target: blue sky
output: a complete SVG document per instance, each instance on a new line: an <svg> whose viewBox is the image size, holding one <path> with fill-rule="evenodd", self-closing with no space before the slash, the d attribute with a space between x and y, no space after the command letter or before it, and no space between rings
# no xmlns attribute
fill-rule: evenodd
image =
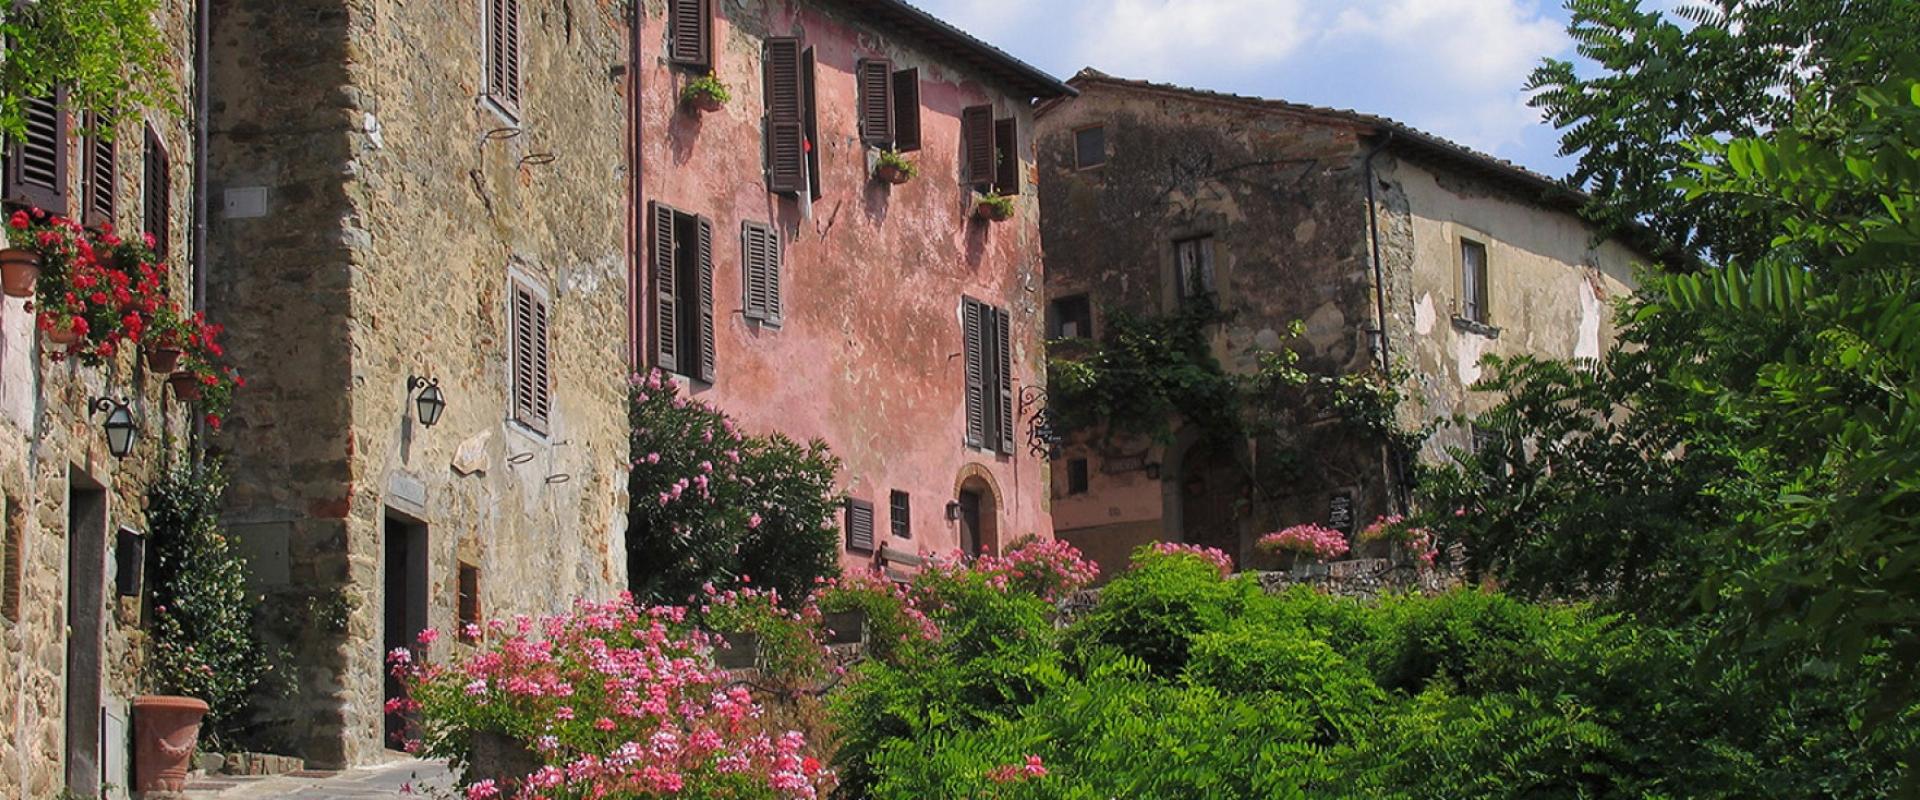
<svg viewBox="0 0 1920 800"><path fill-rule="evenodd" d="M1560 178L1571 170L1572 160L1556 156L1558 135L1526 103L1521 89L1531 68L1544 57L1572 58L1574 46L1564 31L1568 16L1557 0L915 0L919 6L1041 68L1064 78L1089 65L1120 77L1139 78L1382 114Z"/></svg>

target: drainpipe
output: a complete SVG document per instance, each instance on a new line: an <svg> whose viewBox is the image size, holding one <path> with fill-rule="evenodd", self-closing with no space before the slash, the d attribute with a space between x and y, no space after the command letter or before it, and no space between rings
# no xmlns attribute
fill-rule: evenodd
<svg viewBox="0 0 1920 800"><path fill-rule="evenodd" d="M1382 138L1366 155L1363 162L1375 300L1378 357L1383 376L1391 374L1390 340L1387 329L1388 316L1385 289L1382 250L1380 241L1375 183L1374 159L1392 143L1396 133L1389 127ZM1381 444L1383 469L1387 474L1388 496L1392 513L1405 514L1410 504L1406 495L1406 469L1402 455L1385 442Z"/></svg>
<svg viewBox="0 0 1920 800"><path fill-rule="evenodd" d="M206 307L207 278L209 141L210 133L209 111L210 63L210 0L199 0L195 3L194 74L194 154L193 167L191 243L193 258L193 304L196 309L204 311Z"/></svg>

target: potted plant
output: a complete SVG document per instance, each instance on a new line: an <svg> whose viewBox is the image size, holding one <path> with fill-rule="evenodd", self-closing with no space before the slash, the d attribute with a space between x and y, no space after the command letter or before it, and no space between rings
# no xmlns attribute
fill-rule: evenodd
<svg viewBox="0 0 1920 800"><path fill-rule="evenodd" d="M1346 554L1349 548L1345 535L1339 531L1312 523L1307 523L1266 534L1257 541L1256 548L1271 553L1291 553L1294 558L1294 571L1296 575L1320 575L1326 572L1325 561L1338 558Z"/></svg>
<svg viewBox="0 0 1920 800"><path fill-rule="evenodd" d="M186 345L194 332L189 322L172 303L162 303L156 307L146 326L141 343L141 349L147 369L156 374L169 375L177 370L185 353Z"/></svg>
<svg viewBox="0 0 1920 800"><path fill-rule="evenodd" d="M878 155L874 174L877 179L892 185L902 185L917 176L917 165L895 150L882 150Z"/></svg>
<svg viewBox="0 0 1920 800"><path fill-rule="evenodd" d="M198 743L201 723L210 707L205 701L192 697L169 695L147 695L134 698L132 702L135 731L135 790L142 792L179 792L185 789L187 773Z"/></svg>
<svg viewBox="0 0 1920 800"><path fill-rule="evenodd" d="M720 110L730 99L730 92L724 83L719 80L716 73L710 72L690 82L683 88L681 95L683 101L702 112L710 113Z"/></svg>
<svg viewBox="0 0 1920 800"><path fill-rule="evenodd" d="M983 195L977 195L974 217L992 222L1004 221L1011 218L1014 213L1014 205L1011 197L995 192L990 192Z"/></svg>

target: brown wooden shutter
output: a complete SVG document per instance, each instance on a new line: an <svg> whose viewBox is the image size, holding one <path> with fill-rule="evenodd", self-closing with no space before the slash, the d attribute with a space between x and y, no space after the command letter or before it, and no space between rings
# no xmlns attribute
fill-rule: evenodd
<svg viewBox="0 0 1920 800"><path fill-rule="evenodd" d="M511 367L512 373L512 403L514 420L540 430L544 426L539 423L537 411L539 400L536 385L538 374L535 362L540 348L536 343L540 330L535 320L537 299L530 290L516 282L513 286Z"/></svg>
<svg viewBox="0 0 1920 800"><path fill-rule="evenodd" d="M966 444L971 447L986 447L986 382L987 360L985 356L985 307L970 298L963 298L963 328L965 363Z"/></svg>
<svg viewBox="0 0 1920 800"><path fill-rule="evenodd" d="M1017 125L1015 119L1002 119L994 123L995 138L996 165L994 175L995 190L1002 195L1017 195L1021 193L1021 163L1018 147Z"/></svg>
<svg viewBox="0 0 1920 800"><path fill-rule="evenodd" d="M918 68L897 71L893 75L893 103L894 149L900 152L909 152L921 149L921 123L920 90Z"/></svg>
<svg viewBox="0 0 1920 800"><path fill-rule="evenodd" d="M764 48L764 68L767 115L769 188L772 192L793 194L803 190L806 179L807 161L804 142L803 96L799 39L790 37L773 37L766 40Z"/></svg>
<svg viewBox="0 0 1920 800"><path fill-rule="evenodd" d="M765 251L763 284L766 288L766 298L765 303L768 322L779 326L783 321L783 288L782 284L783 256L778 230L768 225L764 230L764 247Z"/></svg>
<svg viewBox="0 0 1920 800"><path fill-rule="evenodd" d="M488 13L487 84L485 93L510 111L517 111L521 100L521 45L520 0L488 0Z"/></svg>
<svg viewBox="0 0 1920 800"><path fill-rule="evenodd" d="M847 549L852 551L870 553L875 550L874 524L874 509L870 502L849 498L847 501L845 526L847 539Z"/></svg>
<svg viewBox="0 0 1920 800"><path fill-rule="evenodd" d="M171 189L169 157L157 131L150 126L146 129L143 186L143 230L153 235L155 240L154 251L164 261L170 254Z"/></svg>
<svg viewBox="0 0 1920 800"><path fill-rule="evenodd" d="M36 207L61 215L67 214L67 143L69 127L65 106L66 90L59 89L52 98L34 98L22 102L25 127L24 139L16 142L10 150L5 169L3 193L5 202Z"/></svg>
<svg viewBox="0 0 1920 800"><path fill-rule="evenodd" d="M745 222L742 231L743 253L743 281L744 317L778 325L781 320L780 278L780 245L777 231L769 225L755 222Z"/></svg>
<svg viewBox="0 0 1920 800"><path fill-rule="evenodd" d="M545 300L535 295L533 310L534 343L533 358L533 402L531 410L535 421L535 427L543 432L548 432L551 409L551 390L552 384L550 354L550 308Z"/></svg>
<svg viewBox="0 0 1920 800"><path fill-rule="evenodd" d="M716 338L714 304L713 224L711 220L703 216L697 219L698 235L698 260L699 360L698 379L710 384L716 380Z"/></svg>
<svg viewBox="0 0 1920 800"><path fill-rule="evenodd" d="M115 142L107 136L106 122L96 116L92 118L88 127L96 132L87 141L85 151L83 215L85 224L91 227L114 224L116 220L117 200L117 148Z"/></svg>
<svg viewBox="0 0 1920 800"><path fill-rule="evenodd" d="M1015 410L1013 399L1009 312L1002 308L993 309L996 344L995 348L997 388L999 403L998 448L1001 453L1010 455L1014 452Z"/></svg>
<svg viewBox="0 0 1920 800"><path fill-rule="evenodd" d="M817 65L815 48L807 47L802 55L803 122L805 159L808 178L807 183L810 196L814 201L822 198L822 182L820 158L820 137L817 116L817 96L816 85Z"/></svg>
<svg viewBox="0 0 1920 800"><path fill-rule="evenodd" d="M687 66L710 67L712 63L712 25L713 15L712 0L669 0L669 19L670 33L669 58L673 63Z"/></svg>
<svg viewBox="0 0 1920 800"><path fill-rule="evenodd" d="M892 93L893 87L892 62L886 59L862 59L857 66L859 123L862 142L873 147L892 148L895 138L895 130Z"/></svg>
<svg viewBox="0 0 1920 800"><path fill-rule="evenodd" d="M967 183L977 186L985 186L993 181L995 173L995 127L992 106L974 106L963 109L961 117L962 129L964 179Z"/></svg>
<svg viewBox="0 0 1920 800"><path fill-rule="evenodd" d="M680 340L676 253L679 246L676 239L675 212L669 207L656 202L652 204L653 246L653 271L655 358L655 368L670 372L680 372L679 344Z"/></svg>

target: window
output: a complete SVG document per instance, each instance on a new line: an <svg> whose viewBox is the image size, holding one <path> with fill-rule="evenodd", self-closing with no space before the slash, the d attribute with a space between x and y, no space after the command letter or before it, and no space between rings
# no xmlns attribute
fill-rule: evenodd
<svg viewBox="0 0 1920 800"><path fill-rule="evenodd" d="M4 535L4 541L0 543L0 617L17 622L20 618L19 609L22 579L22 544L26 519L26 515L18 500L10 496L4 500L4 531L0 531L0 535Z"/></svg>
<svg viewBox="0 0 1920 800"><path fill-rule="evenodd" d="M851 551L870 553L875 551L874 524L874 507L870 502L849 498L846 502L846 515L845 524L847 549Z"/></svg>
<svg viewBox="0 0 1920 800"><path fill-rule="evenodd" d="M458 622L457 629L457 637L460 642L471 644L479 640L482 627L479 587L480 574L478 567L461 562L458 566L457 609Z"/></svg>
<svg viewBox="0 0 1920 800"><path fill-rule="evenodd" d="M655 202L652 208L654 331L655 366L666 371L687 375L712 384L715 378L716 366L713 294L712 222L707 218L689 214Z"/></svg>
<svg viewBox="0 0 1920 800"><path fill-rule="evenodd" d="M1082 170L1102 166L1107 160L1104 126L1093 126L1075 131L1075 167Z"/></svg>
<svg viewBox="0 0 1920 800"><path fill-rule="evenodd" d="M776 193L796 195L804 192L818 198L817 155L812 148L814 121L810 90L812 49L802 52L799 40L791 37L773 37L766 40L763 50L763 71L767 120L766 157L769 189Z"/></svg>
<svg viewBox="0 0 1920 800"><path fill-rule="evenodd" d="M53 213L65 214L67 202L67 140L69 133L65 102L65 90L58 90L53 97L28 99L23 102L24 137L8 148L1 197L8 204L38 207Z"/></svg>
<svg viewBox="0 0 1920 800"><path fill-rule="evenodd" d="M781 250L778 232L770 225L751 221L743 223L742 235L743 251L743 287L744 315L747 319L777 326L782 322L781 305Z"/></svg>
<svg viewBox="0 0 1920 800"><path fill-rule="evenodd" d="M818 144L821 140L818 127L816 101L816 51L810 47L804 50L801 61L803 111L802 115L807 174L807 190L811 199L818 200L822 197L821 165Z"/></svg>
<svg viewBox="0 0 1920 800"><path fill-rule="evenodd" d="M1083 294L1057 298L1050 305L1049 338L1056 339L1091 338L1093 334L1091 305L1087 295Z"/></svg>
<svg viewBox="0 0 1920 800"><path fill-rule="evenodd" d="M1022 189L1021 165L1017 148L1018 137L1016 120L1011 119L1002 119L995 122L995 177L993 189L1000 194L1010 196L1020 194Z"/></svg>
<svg viewBox="0 0 1920 800"><path fill-rule="evenodd" d="M518 280L512 282L512 331L511 354L512 408L514 420L543 434L548 432L550 409L549 312L546 299Z"/></svg>
<svg viewBox="0 0 1920 800"><path fill-rule="evenodd" d="M509 117L517 117L520 108L522 55L521 50L520 0L485 0L485 71L482 94Z"/></svg>
<svg viewBox="0 0 1920 800"><path fill-rule="evenodd" d="M146 144L144 161L142 230L153 235L155 253L164 261L170 254L171 210L171 181L169 158L157 131L149 125L146 131Z"/></svg>
<svg viewBox="0 0 1920 800"><path fill-rule="evenodd" d="M961 115L963 150L963 181L979 190L988 190L996 177L995 162L997 151L995 140L996 128L992 107L984 105L964 108Z"/></svg>
<svg viewBox="0 0 1920 800"><path fill-rule="evenodd" d="M1067 468L1067 494L1072 495L1086 494L1089 490L1089 461L1084 458L1076 458L1068 461Z"/></svg>
<svg viewBox="0 0 1920 800"><path fill-rule="evenodd" d="M712 0L668 0L668 17L669 37L668 54L671 62L678 65L711 69L712 65L712 21L713 17Z"/></svg>
<svg viewBox="0 0 1920 800"><path fill-rule="evenodd" d="M890 504L890 517L891 533L893 537L904 540L911 539L910 498L907 492L896 490L891 493Z"/></svg>
<svg viewBox="0 0 1920 800"><path fill-rule="evenodd" d="M82 214L86 225L97 228L102 225L109 225L115 223L117 208L117 148L114 141L106 135L112 132L104 130L106 121L94 115L87 126L94 131L87 139L83 149L84 158Z"/></svg>
<svg viewBox="0 0 1920 800"><path fill-rule="evenodd" d="M1460 240L1459 296L1460 300L1459 313L1463 320L1484 325L1491 325L1489 307L1487 249L1485 243L1464 238Z"/></svg>
<svg viewBox="0 0 1920 800"><path fill-rule="evenodd" d="M1013 402L1010 349L1010 319L1007 311L969 298L963 298L963 318L965 345L966 400L967 422L966 442L968 446L1010 455L1014 445Z"/></svg>
<svg viewBox="0 0 1920 800"><path fill-rule="evenodd" d="M920 149L920 119L918 69L894 71L888 59L862 59L857 66L857 79L859 94L859 124L862 142L870 146L906 152Z"/></svg>
<svg viewBox="0 0 1920 800"><path fill-rule="evenodd" d="M1214 244L1212 236L1202 236L1179 241L1175 243L1177 275L1180 301L1183 306L1199 301L1211 302L1217 300L1217 290L1214 260Z"/></svg>

